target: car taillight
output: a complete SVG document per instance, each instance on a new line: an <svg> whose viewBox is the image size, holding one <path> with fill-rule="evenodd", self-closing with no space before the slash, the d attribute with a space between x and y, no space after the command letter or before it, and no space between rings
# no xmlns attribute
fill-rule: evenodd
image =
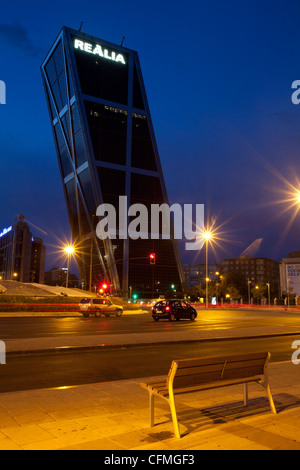
<svg viewBox="0 0 300 470"><path fill-rule="evenodd" d="M168 305L165 310L168 311L170 311L170 307Z"/></svg>

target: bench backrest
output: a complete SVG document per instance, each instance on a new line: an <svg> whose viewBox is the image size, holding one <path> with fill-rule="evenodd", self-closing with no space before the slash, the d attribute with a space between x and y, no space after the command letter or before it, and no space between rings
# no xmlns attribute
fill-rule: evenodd
<svg viewBox="0 0 300 470"><path fill-rule="evenodd" d="M174 389L231 379L240 379L264 374L266 364L270 357L270 355L267 351L262 353L255 353L244 355L213 357L201 358L173 361L169 373L167 380L167 388L171 380L173 382Z"/></svg>

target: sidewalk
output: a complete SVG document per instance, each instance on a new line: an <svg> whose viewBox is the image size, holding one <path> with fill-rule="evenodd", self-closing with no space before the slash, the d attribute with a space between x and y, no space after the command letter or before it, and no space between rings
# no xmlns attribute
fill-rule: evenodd
<svg viewBox="0 0 300 470"><path fill-rule="evenodd" d="M282 363L270 365L270 380L278 415L272 414L263 388L256 385L250 385L249 406L244 408L242 385L193 394L178 396L176 400L181 432L185 435L179 440L174 437L169 409L163 400L156 400L156 426L149 428L148 394L138 384L145 379L128 380L66 388L7 393L0 394L0 450L7 450L144 450L161 450L167 452L171 450L267 450L271 449L290 450L300 450L299 420L300 416L300 367L289 363Z"/></svg>

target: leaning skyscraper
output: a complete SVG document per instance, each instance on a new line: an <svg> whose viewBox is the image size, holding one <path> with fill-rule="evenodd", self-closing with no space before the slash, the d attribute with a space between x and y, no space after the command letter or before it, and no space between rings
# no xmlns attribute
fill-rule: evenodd
<svg viewBox="0 0 300 470"><path fill-rule="evenodd" d="M42 75L65 196L73 239L77 247L77 258L81 279L90 287L108 281L116 291L122 292L124 296L135 292L142 297L151 297L163 294L173 285L179 292L183 288L184 278L177 244L173 237L166 239L116 237L112 239L100 240L96 235L97 218L96 213L97 207L104 203L113 205L118 212L120 196L126 196L128 205L139 203L149 207L153 204L169 203L166 190L138 56L137 52L65 27L61 31L41 67ZM155 263L149 260L151 254L155 254Z"/></svg>

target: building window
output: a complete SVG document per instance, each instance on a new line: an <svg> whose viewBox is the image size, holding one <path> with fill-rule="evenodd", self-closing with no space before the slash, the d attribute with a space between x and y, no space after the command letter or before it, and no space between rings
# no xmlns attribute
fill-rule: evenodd
<svg viewBox="0 0 300 470"><path fill-rule="evenodd" d="M126 164L127 127L127 112L120 109L86 101L85 103L86 111L95 158L96 160L124 165Z"/></svg>

